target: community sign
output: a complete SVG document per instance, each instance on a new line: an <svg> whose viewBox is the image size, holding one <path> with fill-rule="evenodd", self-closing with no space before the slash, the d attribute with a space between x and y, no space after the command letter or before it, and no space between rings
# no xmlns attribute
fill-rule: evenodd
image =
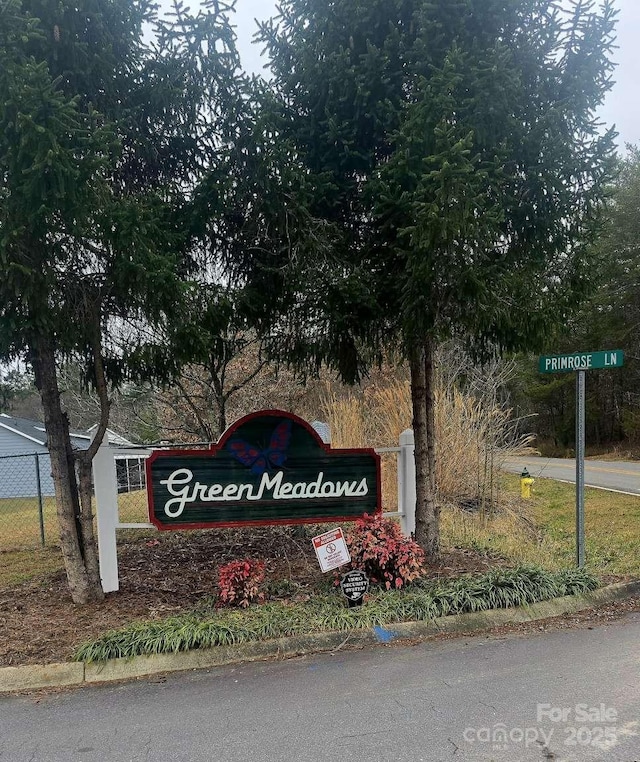
<svg viewBox="0 0 640 762"><path fill-rule="evenodd" d="M349 521L381 510L380 477L380 459L373 449L334 449L325 444L309 424L293 414L277 410L268 410L251 414L233 424L213 447L207 450L155 450L147 460L146 467L150 521L161 530L275 524L317 523L331 521Z"/></svg>

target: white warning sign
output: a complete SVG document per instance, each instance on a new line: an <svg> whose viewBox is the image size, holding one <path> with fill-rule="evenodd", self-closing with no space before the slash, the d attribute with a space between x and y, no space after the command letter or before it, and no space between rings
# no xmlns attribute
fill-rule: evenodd
<svg viewBox="0 0 640 762"><path fill-rule="evenodd" d="M312 542L322 571L327 572L351 562L351 558L346 543L342 528L337 528L312 538Z"/></svg>

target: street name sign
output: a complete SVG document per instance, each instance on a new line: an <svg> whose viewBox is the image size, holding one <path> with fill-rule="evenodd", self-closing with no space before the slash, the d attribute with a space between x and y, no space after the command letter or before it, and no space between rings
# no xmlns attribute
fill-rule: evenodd
<svg viewBox="0 0 640 762"><path fill-rule="evenodd" d="M603 351L550 356L540 356L539 361L539 373L551 373L598 369L621 368L624 363L624 352L620 349L610 351Z"/></svg>
<svg viewBox="0 0 640 762"><path fill-rule="evenodd" d="M545 373L576 372L576 448L576 561L578 567L583 567L585 562L585 532L584 491L585 475L584 470L585 448L585 404L586 396L585 371L599 369L611 369L624 367L624 352L620 350L601 351L550 356L540 356L539 361L539 373Z"/></svg>
<svg viewBox="0 0 640 762"><path fill-rule="evenodd" d="M147 460L146 469L150 521L160 530L171 530L277 524L318 523L333 521L353 521L365 515L381 511L380 456L372 449L335 449L325 443L309 423L290 413L278 410L266 410L246 416L231 426L214 446L206 450L155 450Z"/></svg>

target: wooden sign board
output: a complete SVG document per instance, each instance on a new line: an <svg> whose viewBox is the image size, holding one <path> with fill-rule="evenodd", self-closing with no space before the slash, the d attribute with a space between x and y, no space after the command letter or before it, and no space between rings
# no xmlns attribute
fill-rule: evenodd
<svg viewBox="0 0 640 762"><path fill-rule="evenodd" d="M278 410L267 410L249 415L232 425L211 450L156 450L148 459L146 465L150 522L161 530L277 524L317 523L332 521L350 521L381 510L380 475L380 459L373 449L334 449L325 444L309 424L293 414Z"/></svg>

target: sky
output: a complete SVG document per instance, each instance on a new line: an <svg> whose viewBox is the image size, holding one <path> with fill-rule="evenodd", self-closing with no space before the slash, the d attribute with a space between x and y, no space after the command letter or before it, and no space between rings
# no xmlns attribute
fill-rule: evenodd
<svg viewBox="0 0 640 762"><path fill-rule="evenodd" d="M617 47L614 56L617 67L614 75L615 85L609 94L600 114L601 119L608 125L615 125L619 134L618 145L622 150L626 143L635 143L640 145L640 99L639 95L640 63L640 0L615 0L615 4L619 12L617 30ZM265 60L260 58L260 45L252 44L251 39L256 30L255 19L262 20L276 14L276 0L237 0L234 20L238 41L238 46L244 68L250 72L261 73Z"/></svg>

